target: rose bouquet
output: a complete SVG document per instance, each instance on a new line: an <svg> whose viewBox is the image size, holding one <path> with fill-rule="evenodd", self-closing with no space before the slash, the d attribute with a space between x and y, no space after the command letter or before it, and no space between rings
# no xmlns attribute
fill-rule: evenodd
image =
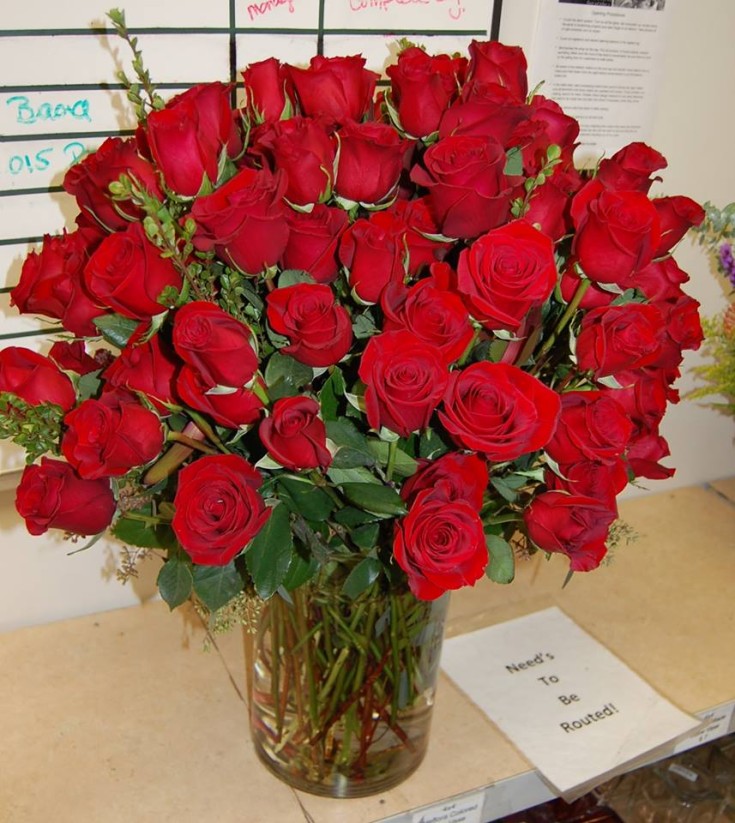
<svg viewBox="0 0 735 823"><path fill-rule="evenodd" d="M216 621L259 599L269 602L270 618L253 689L264 712L256 726L281 759L302 757L319 774L335 763L348 774L366 774L370 748L383 738L411 746L410 721L400 719L426 690L438 638L428 632L432 603L485 575L502 584L512 581L516 555L538 551L566 555L572 573L598 567L617 517L616 497L631 479L669 477L660 427L684 351L702 341L696 302L681 290L686 278L670 251L704 213L689 197L648 197L665 159L646 144L632 143L588 172L573 166L579 125L551 100L528 90L522 50L492 42L472 42L468 57L437 55L405 43L384 85L360 57L314 57L307 68L266 60L247 67L239 106L224 83L196 86L166 102L157 94L119 11L110 17L134 51L135 82L125 81L140 124L133 138L111 138L67 171L63 187L80 205L76 230L45 239L27 258L11 298L20 311L59 320L61 336L46 355L13 346L0 352L2 432L27 448L29 461L17 491L17 508L33 535L55 528L87 536L109 530L125 544L162 557L159 591L171 608L192 599ZM296 691L282 698L284 682Z"/></svg>

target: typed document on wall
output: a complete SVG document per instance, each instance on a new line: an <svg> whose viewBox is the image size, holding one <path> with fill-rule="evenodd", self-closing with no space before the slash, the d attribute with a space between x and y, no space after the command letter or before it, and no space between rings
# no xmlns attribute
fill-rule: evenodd
<svg viewBox="0 0 735 823"><path fill-rule="evenodd" d="M603 155L609 156L623 146L634 141L648 142L653 123L656 99L661 77L667 23L674 0L541 0L536 33L530 64L531 83L545 81L540 93L557 101L566 113L576 118L581 125L580 142L575 158L579 164L591 166Z"/></svg>

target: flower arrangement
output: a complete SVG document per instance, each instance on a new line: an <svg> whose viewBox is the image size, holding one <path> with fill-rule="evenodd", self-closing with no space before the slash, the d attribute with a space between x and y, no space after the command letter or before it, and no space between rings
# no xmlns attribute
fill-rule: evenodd
<svg viewBox="0 0 735 823"><path fill-rule="evenodd" d="M172 609L191 599L215 618L254 597L297 606L312 580L354 601L381 592L389 598L346 625L343 611L319 604L310 636L342 638L324 650L296 644L304 658L277 673L279 651L271 653L272 683L323 667L323 688L306 683L295 699L305 722L290 726L274 692L268 729L281 752L298 740L309 743L309 758L352 760L361 768L380 722L404 741L396 712L424 688L413 665L425 640L423 606L486 575L502 584L513 580L515 556L524 551L565 554L571 572L594 570L605 556L619 492L634 478L667 478L667 444L658 431L685 351L702 341L696 302L681 290L687 278L670 253L685 233L704 218L702 209L686 196L648 196L666 161L655 149L635 142L586 172L572 162L580 126L553 101L528 90L523 52L496 42L472 42L468 57L430 54L405 42L384 86L360 57L314 57L306 69L266 59L243 71L243 104L234 107L231 87L218 83L196 86L166 102L156 92L120 11L110 17L133 51L136 80L125 81L140 124L133 138L111 138L68 170L63 184L80 208L76 230L49 237L27 257L11 299L19 311L58 320L61 334L46 356L17 346L0 351L1 432L27 448L28 463L17 491L17 508L33 535L55 528L83 536L109 531L125 544L162 557L159 592ZM349 638L358 645L352 668L335 652ZM336 718L347 719L340 750L328 725ZM272 641L280 651L304 611ZM396 625L414 635L399 643Z"/></svg>
<svg viewBox="0 0 735 823"><path fill-rule="evenodd" d="M719 394L721 398L708 404L730 416L735 416L735 303L731 298L729 306L718 316L703 320L705 339L705 349L710 361L694 367L693 372L703 381L703 385L688 393L689 398L704 398ZM717 272L735 293L735 257L732 250L735 240L735 201L721 209L710 203L704 203L706 218L696 230L699 244L704 247L713 261Z"/></svg>

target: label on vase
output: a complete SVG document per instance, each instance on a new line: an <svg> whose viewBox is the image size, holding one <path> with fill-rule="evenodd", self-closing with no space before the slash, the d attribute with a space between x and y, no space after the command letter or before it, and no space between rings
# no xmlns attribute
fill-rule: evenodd
<svg viewBox="0 0 735 823"><path fill-rule="evenodd" d="M530 615L446 640L441 663L446 673L507 736L556 791L569 800L605 780L656 754L659 750L701 725L700 720L677 709L612 653L555 606Z"/></svg>
<svg viewBox="0 0 735 823"><path fill-rule="evenodd" d="M410 823L483 823L483 817L484 791L479 791L436 804L413 813Z"/></svg>

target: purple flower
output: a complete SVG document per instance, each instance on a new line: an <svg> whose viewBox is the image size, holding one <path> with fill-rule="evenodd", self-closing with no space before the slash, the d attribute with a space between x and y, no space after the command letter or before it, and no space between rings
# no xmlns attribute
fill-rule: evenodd
<svg viewBox="0 0 735 823"><path fill-rule="evenodd" d="M735 288L735 259L732 247L729 243L723 243L719 249L719 261L721 269L726 276L728 277L733 288Z"/></svg>

